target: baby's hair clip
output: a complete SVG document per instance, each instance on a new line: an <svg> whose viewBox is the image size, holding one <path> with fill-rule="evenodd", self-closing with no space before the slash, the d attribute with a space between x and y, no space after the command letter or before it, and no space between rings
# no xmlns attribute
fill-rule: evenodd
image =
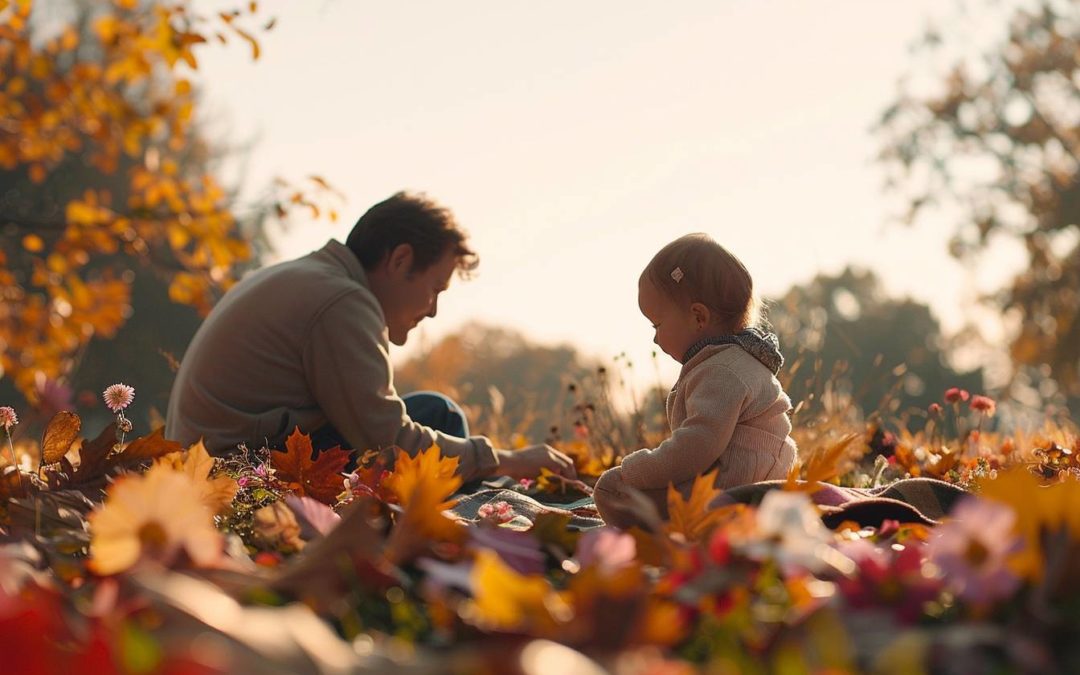
<svg viewBox="0 0 1080 675"><path fill-rule="evenodd" d="M681 282L684 276L684 274L680 267L676 267L672 270L671 275L672 279L677 283Z"/></svg>

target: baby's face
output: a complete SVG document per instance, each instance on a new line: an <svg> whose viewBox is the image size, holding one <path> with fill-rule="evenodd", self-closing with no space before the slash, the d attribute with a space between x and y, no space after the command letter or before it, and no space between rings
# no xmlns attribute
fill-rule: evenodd
<svg viewBox="0 0 1080 675"><path fill-rule="evenodd" d="M683 308L665 295L646 277L642 277L639 283L639 293L638 298L640 311L650 322L655 330L654 343L675 360L681 362L686 352L700 337L700 330L694 315L689 307Z"/></svg>

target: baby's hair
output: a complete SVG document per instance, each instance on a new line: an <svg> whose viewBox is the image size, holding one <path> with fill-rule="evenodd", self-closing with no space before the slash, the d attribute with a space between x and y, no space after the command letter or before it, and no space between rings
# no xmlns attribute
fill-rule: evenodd
<svg viewBox="0 0 1080 675"><path fill-rule="evenodd" d="M754 295L752 278L741 261L705 233L692 233L679 238L663 247L650 261L641 276L650 280L656 288L673 300L687 306L695 302L701 302L716 315L725 329L733 333L758 324L760 320L760 304Z"/></svg>

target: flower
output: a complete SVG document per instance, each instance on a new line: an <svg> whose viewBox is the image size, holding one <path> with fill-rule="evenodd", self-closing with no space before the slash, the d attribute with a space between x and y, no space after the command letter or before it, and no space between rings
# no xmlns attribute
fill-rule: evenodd
<svg viewBox="0 0 1080 675"><path fill-rule="evenodd" d="M970 407L972 409L983 413L988 417L993 416L996 410L996 402L987 396L977 395L971 398Z"/></svg>
<svg viewBox="0 0 1080 675"><path fill-rule="evenodd" d="M118 414L132 403L135 391L133 387L120 383L109 386L103 391L103 398L106 406L114 413Z"/></svg>
<svg viewBox="0 0 1080 675"><path fill-rule="evenodd" d="M10 433L12 427L16 426L18 423L18 418L14 409L9 406L0 407L0 425L6 432Z"/></svg>
<svg viewBox="0 0 1080 675"><path fill-rule="evenodd" d="M946 402L951 403L955 403L968 400L970 396L969 392L963 389L957 387L953 387L945 391L944 397Z"/></svg>
<svg viewBox="0 0 1080 675"><path fill-rule="evenodd" d="M937 403L933 403L928 406L928 411L931 416L940 416L943 410L941 405Z"/></svg>
<svg viewBox="0 0 1080 675"><path fill-rule="evenodd" d="M840 550L856 562L858 573L849 577L841 577L838 581L839 588L847 603L854 609L875 609L888 608L901 623L908 624L917 622L924 613L925 604L937 598L943 585L943 580L924 574L922 562L925 547L917 541L909 541L906 545L888 548L863 539L841 542Z"/></svg>
<svg viewBox="0 0 1080 675"><path fill-rule="evenodd" d="M134 474L120 478L109 488L104 503L88 516L91 537L90 548L90 567L96 574L107 575L119 573L145 560L153 560L166 565L174 563L182 552L197 566L211 566L221 558L223 547L223 538L214 525L211 511L204 502L199 488L190 477L164 464L156 464L142 475Z"/></svg>
<svg viewBox="0 0 1080 675"><path fill-rule="evenodd" d="M785 568L799 568L815 572L832 568L847 574L854 570L854 563L846 556L827 544L833 540L832 534L823 524L818 513L810 499L805 493L773 490L765 495L756 513L756 521L759 538L753 539L741 548L750 558L761 559L771 558Z"/></svg>
<svg viewBox="0 0 1080 675"><path fill-rule="evenodd" d="M513 519L514 515L513 508L506 501L498 501L481 505L478 510L478 516L483 519L493 521L497 523L506 523Z"/></svg>
<svg viewBox="0 0 1080 675"><path fill-rule="evenodd" d="M974 496L968 496L959 501L952 511L950 520L936 527L927 545L928 560L940 568L947 583L954 588L959 598L968 602L982 604L1010 596L1019 585L1019 578L1008 568L1008 559L1023 545L1015 530L1016 512L1008 505Z"/></svg>

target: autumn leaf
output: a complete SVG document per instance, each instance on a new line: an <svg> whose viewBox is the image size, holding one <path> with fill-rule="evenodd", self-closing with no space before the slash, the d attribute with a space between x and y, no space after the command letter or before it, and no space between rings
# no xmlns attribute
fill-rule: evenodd
<svg viewBox="0 0 1080 675"><path fill-rule="evenodd" d="M74 469L70 477L70 484L85 484L103 477L109 466L108 457L117 444L116 436L117 422L109 424L93 441L84 441L79 450L80 463Z"/></svg>
<svg viewBox="0 0 1080 675"><path fill-rule="evenodd" d="M417 487L433 488L438 494L439 501L456 491L462 481L457 472L459 461L457 457L441 457L441 450L436 444L426 450L419 452L415 457L403 452L398 455L393 472L383 480L383 486L391 491L397 498L399 503L406 507L421 491Z"/></svg>
<svg viewBox="0 0 1080 675"><path fill-rule="evenodd" d="M861 435L857 433L849 433L830 445L814 450L801 468L797 466L789 474L785 489L792 490L813 491L819 488L815 483L827 481L843 473L843 463L846 457L850 444ZM800 485L796 481L801 471L804 482Z"/></svg>
<svg viewBox="0 0 1080 675"><path fill-rule="evenodd" d="M542 544L546 546L557 546L562 556L570 556L576 549L577 543L582 533L573 531L569 527L571 515L548 512L538 514L534 521L534 525L529 533Z"/></svg>
<svg viewBox="0 0 1080 675"><path fill-rule="evenodd" d="M167 465L175 470L188 476L197 488L204 504L214 513L222 513L229 507L238 489L236 482L228 476L210 477L214 466L214 460L209 454L201 440L182 452L174 452L157 459L155 464ZM175 444L171 441L163 441L168 444ZM156 432L149 438L157 436Z"/></svg>
<svg viewBox="0 0 1080 675"><path fill-rule="evenodd" d="M709 473L697 476L693 483L689 500L684 500L683 496L673 485L669 484L667 497L669 518L667 529L669 533L682 535L688 542L699 543L722 520L724 513L721 509L709 508L711 503L724 492L714 486L719 469L715 469Z"/></svg>
<svg viewBox="0 0 1080 675"><path fill-rule="evenodd" d="M124 451L115 457L114 463L122 463L129 464L147 460L153 460L168 454L182 451L181 443L164 438L164 427L160 427L148 435L135 439L125 446Z"/></svg>
<svg viewBox="0 0 1080 675"><path fill-rule="evenodd" d="M458 462L456 457L442 458L439 446L434 446L411 457L403 452L398 458L393 472L382 481L383 488L390 491L402 506L403 512L397 520L387 548L387 558L396 562L407 560L420 551L431 541L457 542L464 538L465 528L443 512L453 507L456 500L446 499L461 486L462 479L456 473Z"/></svg>
<svg viewBox="0 0 1080 675"><path fill-rule="evenodd" d="M81 420L78 415L69 411L62 411L53 416L43 433L41 444L42 464L53 464L65 456L78 436L81 429Z"/></svg>
<svg viewBox="0 0 1080 675"><path fill-rule="evenodd" d="M1010 505L1017 515L1016 531L1024 538L1025 546L1011 559L1017 572L1029 578L1038 579L1042 577L1046 558L1043 551L1043 538L1045 534L1065 530L1074 543L1080 541L1080 481L1070 479L1053 485L1043 486L1035 475L1022 466L999 472L996 478L983 479L978 482L980 497Z"/></svg>
<svg viewBox="0 0 1080 675"><path fill-rule="evenodd" d="M489 550L479 550L476 555L476 559L471 575L473 598L469 618L482 628L502 631L530 630L543 634L571 618L571 609L564 594L557 592L543 576L519 574L501 561L498 554Z"/></svg>
<svg viewBox="0 0 1080 675"><path fill-rule="evenodd" d="M321 451L315 460L311 459L313 452L310 436L301 433L298 426L286 440L286 452L274 451L271 455L271 463L276 470L278 478L287 484L290 490L300 495L307 495L329 505L334 504L342 489L342 474L350 458L350 452L335 447Z"/></svg>

